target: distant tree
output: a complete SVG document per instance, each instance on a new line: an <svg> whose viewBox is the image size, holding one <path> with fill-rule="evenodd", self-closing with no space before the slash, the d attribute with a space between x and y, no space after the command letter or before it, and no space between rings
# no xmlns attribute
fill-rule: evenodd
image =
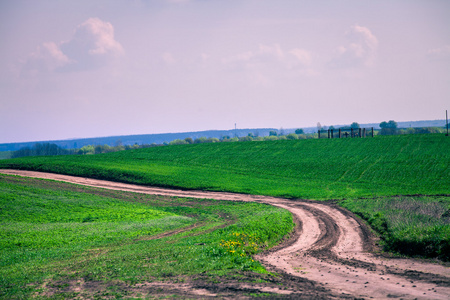
<svg viewBox="0 0 450 300"><path fill-rule="evenodd" d="M298 139L298 135L294 133L291 133L287 135L286 138L290 140L294 140Z"/></svg>
<svg viewBox="0 0 450 300"><path fill-rule="evenodd" d="M178 139L176 139L172 141L168 144L171 145L181 145L188 144L188 142L184 140Z"/></svg>
<svg viewBox="0 0 450 300"><path fill-rule="evenodd" d="M271 141L278 140L278 137L275 135L268 135L270 136L265 136L264 139L264 141Z"/></svg>
<svg viewBox="0 0 450 300"><path fill-rule="evenodd" d="M207 138L205 142L208 143L217 143L221 141L217 138Z"/></svg>
<svg viewBox="0 0 450 300"><path fill-rule="evenodd" d="M93 145L87 145L85 146L84 146L78 150L78 154L83 155L90 154L94 154L95 150Z"/></svg>
<svg viewBox="0 0 450 300"><path fill-rule="evenodd" d="M235 142L239 141L239 138L237 137L232 137L234 138L224 139L221 141L225 142Z"/></svg>
<svg viewBox="0 0 450 300"><path fill-rule="evenodd" d="M239 141L243 142L248 141L253 141L253 140L252 136L248 135L248 136L241 137L240 136Z"/></svg>
<svg viewBox="0 0 450 300"><path fill-rule="evenodd" d="M304 130L300 128L295 130L295 134L304 134Z"/></svg>
<svg viewBox="0 0 450 300"><path fill-rule="evenodd" d="M331 130L335 130L335 127L333 126L331 126L327 129Z"/></svg>
<svg viewBox="0 0 450 300"><path fill-rule="evenodd" d="M398 123L393 120L388 121L390 122L384 122L386 121L381 122L379 126L380 126L381 130L380 134L383 135L392 135L397 134L397 129Z"/></svg>
<svg viewBox="0 0 450 300"><path fill-rule="evenodd" d="M61 155L76 154L75 150L70 150L64 149L52 143L37 143L32 147L25 147L13 152L10 157L13 158L28 156L46 156Z"/></svg>
<svg viewBox="0 0 450 300"><path fill-rule="evenodd" d="M360 126L357 122L353 122L350 126L350 128L355 129L359 129L360 127Z"/></svg>
<svg viewBox="0 0 450 300"><path fill-rule="evenodd" d="M194 140L190 137L183 139L189 144L193 144L194 142Z"/></svg>
<svg viewBox="0 0 450 300"><path fill-rule="evenodd" d="M253 138L254 137L253 133L248 133L248 137L252 137Z"/></svg>
<svg viewBox="0 0 450 300"><path fill-rule="evenodd" d="M97 145L96 147L95 145L94 152L95 154L99 154L103 152L103 147L101 145Z"/></svg>
<svg viewBox="0 0 450 300"><path fill-rule="evenodd" d="M201 143L205 143L207 139L206 137L199 137L201 138L196 138L194 141L194 143L198 144Z"/></svg>
<svg viewBox="0 0 450 300"><path fill-rule="evenodd" d="M269 132L269 136L277 136L278 135L277 131L272 130Z"/></svg>

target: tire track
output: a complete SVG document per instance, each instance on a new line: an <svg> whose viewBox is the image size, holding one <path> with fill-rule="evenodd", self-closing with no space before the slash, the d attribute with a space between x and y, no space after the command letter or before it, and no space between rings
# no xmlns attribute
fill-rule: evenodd
<svg viewBox="0 0 450 300"><path fill-rule="evenodd" d="M298 221L297 235L289 241L275 250L261 254L255 257L269 268L295 276L318 282L335 293L347 297L386 299L396 298L409 299L450 299L450 268L438 264L434 264L412 259L390 259L372 254L367 251L370 247L368 229L349 212L344 209L331 204L302 200L289 200L278 198L230 193L174 190L119 183L48 173L11 170L0 170L0 173L64 181L83 185L142 193L195 198L210 198L219 200L250 201L269 204L289 210Z"/></svg>

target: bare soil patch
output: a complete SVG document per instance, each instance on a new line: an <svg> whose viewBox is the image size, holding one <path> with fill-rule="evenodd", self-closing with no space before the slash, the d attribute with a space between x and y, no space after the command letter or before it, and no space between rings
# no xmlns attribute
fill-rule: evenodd
<svg viewBox="0 0 450 300"><path fill-rule="evenodd" d="M219 282L211 282L206 275L191 279L186 284L172 283L173 289L164 284L159 287L161 295L175 294L189 298L206 298L211 297L234 298L248 298L255 294L265 294L284 298L325 299L335 298L416 299L450 299L450 269L448 264L435 263L425 260L394 258L372 253L377 250L376 241L368 227L350 212L330 202L316 202L304 200L288 200L280 198L229 193L197 191L185 191L142 186L47 173L11 170L0 170L1 173L63 181L90 186L148 194L220 200L251 201L269 204L287 209L292 213L297 224L296 228L290 239L271 250L256 256L268 269L280 273L280 278L270 277L262 279L262 275L245 274L245 283L237 278L224 278ZM145 293L155 293L156 282L138 287L128 287L131 294L135 288ZM259 277L254 284L248 282L252 276Z"/></svg>

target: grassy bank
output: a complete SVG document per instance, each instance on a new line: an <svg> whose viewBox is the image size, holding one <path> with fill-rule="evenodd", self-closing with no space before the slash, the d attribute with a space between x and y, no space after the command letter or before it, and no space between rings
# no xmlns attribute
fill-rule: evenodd
<svg viewBox="0 0 450 300"><path fill-rule="evenodd" d="M261 265L252 259L252 255L275 244L293 229L292 215L285 210L262 204L154 196L84 187L64 183L0 175L0 281L0 299L20 299L41 296L59 298L81 297L94 298L94 294L80 294L76 287L82 283L86 286L94 286L93 291L102 291L101 297L123 297L127 292L126 286L161 280L180 281L191 280L201 273L212 279L244 271L253 272L265 272Z"/></svg>
<svg viewBox="0 0 450 300"><path fill-rule="evenodd" d="M237 192L296 198L321 199L330 199L417 194L437 195L450 193L449 169L450 163L450 139L440 134L422 135L382 136L372 138L358 139L307 140L180 145L118 152L98 155L82 156L34 157L0 161L0 168L12 168L45 171L148 185Z"/></svg>
<svg viewBox="0 0 450 300"><path fill-rule="evenodd" d="M381 234L382 240L382 244L385 250L413 256L436 257L449 261L450 259L450 197L442 197L415 196L413 197L393 197L369 199L349 199L340 202L340 205L354 212L366 220L375 230Z"/></svg>

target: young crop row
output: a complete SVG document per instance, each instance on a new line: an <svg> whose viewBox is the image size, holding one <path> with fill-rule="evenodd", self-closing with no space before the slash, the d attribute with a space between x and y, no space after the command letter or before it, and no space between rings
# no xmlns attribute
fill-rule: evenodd
<svg viewBox="0 0 450 300"><path fill-rule="evenodd" d="M88 156L36 157L0 161L0 168L14 168L38 170L148 185L237 192L297 198L322 199L410 194L448 194L450 189L449 173L450 157L450 139L442 135L423 135L381 136L369 139L299 140L288 141L196 144L142 149Z"/></svg>

